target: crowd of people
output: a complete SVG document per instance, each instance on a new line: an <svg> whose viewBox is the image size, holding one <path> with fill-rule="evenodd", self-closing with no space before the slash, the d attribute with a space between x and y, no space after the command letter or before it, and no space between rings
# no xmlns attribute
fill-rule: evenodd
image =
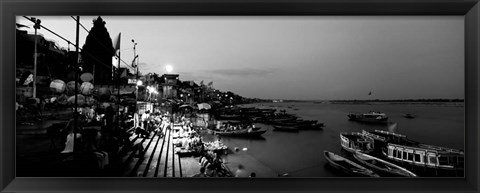
<svg viewBox="0 0 480 193"><path fill-rule="evenodd" d="M245 130L245 129L249 132L251 132L255 130L256 129L254 124L250 123L239 123L225 122L221 127L217 129L224 131L234 131Z"/></svg>
<svg viewBox="0 0 480 193"><path fill-rule="evenodd" d="M133 134L141 138L152 138L152 134L156 134L160 137L164 137L163 131L171 129L173 118L169 114L153 113L147 112L139 115L136 121L134 115L126 113L122 113L118 116L116 111L112 107L108 107L103 110L92 108L84 108L77 112L77 122L75 127L74 119L70 120L65 128L67 132L65 139L65 147L61 153L65 155L70 155L77 151L82 155L88 156L92 166L98 170L102 170L106 168L119 169L115 167L120 165L122 153L137 149L138 147L138 152L143 152L142 145L134 145L130 139ZM195 156L199 156L200 172L192 177L256 177L255 173L248 174L241 164L233 174L224 166L222 157L228 148L218 140L210 142L205 142L201 136L194 130L190 121L180 119L176 124L181 124L180 130L172 132L172 136L176 136L176 145L194 152Z"/></svg>
<svg viewBox="0 0 480 193"><path fill-rule="evenodd" d="M136 122L134 119L134 114L124 112L117 114L113 107L109 106L104 109L93 106L80 108L76 113L77 118L72 118L60 132L65 133L64 138L65 145L61 153L67 157L67 161L72 159L70 155L83 156L83 158L88 157L91 162L92 168L101 170L107 167L114 167L120 164L122 153L136 149L134 148L142 149L141 145L134 146L129 138L134 134L144 138L150 138L153 132L163 138L163 133L159 132L170 125L170 120L167 115L158 113L152 114L148 112L140 116Z"/></svg>
<svg viewBox="0 0 480 193"><path fill-rule="evenodd" d="M116 112L110 105L104 109L91 107L80 108L76 113L77 119L73 118L69 121L64 129L64 133L66 133L65 146L61 153L67 156L70 155L74 155L78 158L81 157L83 161L90 161L96 164L91 164L93 169L102 169L116 164L120 159L120 150L128 150L133 148L133 144L131 143L129 138L131 135L127 129L133 127L133 122L129 119L127 114L122 113L119 117Z"/></svg>

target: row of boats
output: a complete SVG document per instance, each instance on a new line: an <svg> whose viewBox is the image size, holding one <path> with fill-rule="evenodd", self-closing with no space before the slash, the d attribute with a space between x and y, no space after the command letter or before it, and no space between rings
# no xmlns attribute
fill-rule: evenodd
<svg viewBox="0 0 480 193"><path fill-rule="evenodd" d="M321 129L325 126L324 123L320 123L316 120L309 120L299 119L296 115L288 114L285 110L281 110L278 114L275 109L261 109L252 107L250 108L233 108L223 109L215 118L224 124L214 129L213 128L215 134L222 136L239 137L258 137L267 132L266 128L255 127L252 123L264 123L272 126L274 131L295 132L299 132L299 130L317 130Z"/></svg>
<svg viewBox="0 0 480 193"><path fill-rule="evenodd" d="M283 110L279 113L273 115L264 120L264 123L271 125L274 129L276 131L297 132L300 130L315 130L322 129L325 125L324 123L320 123L319 124L317 120L306 120L300 119L296 116L291 114L286 113L286 112L287 111Z"/></svg>
<svg viewBox="0 0 480 193"><path fill-rule="evenodd" d="M392 177L396 176L405 177L416 177L416 174L408 170L424 172L432 171L436 174L443 173L462 173L464 168L464 152L460 150L424 144L408 139L405 135L381 130L376 130L373 132L362 131L362 132L340 133L340 142L342 149L350 153L358 163L341 156L328 151L323 152L326 160L334 167L352 176L367 176L372 177L387 176Z"/></svg>

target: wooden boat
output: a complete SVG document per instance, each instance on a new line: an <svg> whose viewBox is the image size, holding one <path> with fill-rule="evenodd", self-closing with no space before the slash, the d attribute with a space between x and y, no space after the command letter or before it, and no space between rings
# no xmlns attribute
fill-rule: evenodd
<svg viewBox="0 0 480 193"><path fill-rule="evenodd" d="M279 122L287 122L297 120L298 117L294 115L290 114L285 113L287 112L281 111L281 113L274 114L273 116L266 117L268 121L268 122L272 123Z"/></svg>
<svg viewBox="0 0 480 193"><path fill-rule="evenodd" d="M250 131L247 129L238 130L234 131L218 131L214 133L221 136L236 137L259 137L267 131L268 130L253 130L253 127L251 131Z"/></svg>
<svg viewBox="0 0 480 193"><path fill-rule="evenodd" d="M312 124L300 125L298 128L301 130L319 130L323 129L324 126L325 128L325 123L314 123Z"/></svg>
<svg viewBox="0 0 480 193"><path fill-rule="evenodd" d="M294 118L290 118L276 119L272 119L270 122L270 124L286 126L294 126L311 125L315 124L319 121L315 120L310 120L296 119L296 117Z"/></svg>
<svg viewBox="0 0 480 193"><path fill-rule="evenodd" d="M279 117L277 118L271 118L268 122L273 124L277 123L286 122L294 121L298 118L296 117Z"/></svg>
<svg viewBox="0 0 480 193"><path fill-rule="evenodd" d="M290 124L294 124L301 125L303 124L308 125L315 124L319 121L315 120L309 120L298 119L294 120L281 121L278 123Z"/></svg>
<svg viewBox="0 0 480 193"><path fill-rule="evenodd" d="M299 126L299 129L302 130L320 130L324 128L322 127L325 127L324 123L314 123L316 124L307 125Z"/></svg>
<svg viewBox="0 0 480 193"><path fill-rule="evenodd" d="M355 159L366 167L379 174L382 176L397 177L417 177L417 175L406 169L394 164L378 158L365 154L359 152L355 152L353 155Z"/></svg>
<svg viewBox="0 0 480 193"><path fill-rule="evenodd" d="M349 119L349 120L367 123L374 123L383 124L387 123L388 117L386 114L372 111L371 112L365 113L351 113L347 115Z"/></svg>
<svg viewBox="0 0 480 193"><path fill-rule="evenodd" d="M374 139L368 136L358 132L353 132L351 133L340 133L340 137L341 141L340 142L343 149L350 152L354 152L358 151L366 153L370 153L374 151L375 149L374 143Z"/></svg>
<svg viewBox="0 0 480 193"><path fill-rule="evenodd" d="M403 145L391 143L388 143L386 147L382 149L383 155L390 160L398 162L404 164L426 168L431 168L441 170L464 170L464 152L461 150L454 149L430 145L422 144Z"/></svg>
<svg viewBox="0 0 480 193"><path fill-rule="evenodd" d="M248 128L252 128L255 132L256 131L261 129L261 127L256 127L252 122L244 121L233 120L223 121L219 120L218 122L217 120L217 128L211 130L216 131L230 131L234 130L231 128L236 127L235 131L244 130L248 130Z"/></svg>
<svg viewBox="0 0 480 193"><path fill-rule="evenodd" d="M309 122L305 122L299 121L291 120L289 121L274 121L270 122L271 125L284 126L306 126L314 124Z"/></svg>
<svg viewBox="0 0 480 193"><path fill-rule="evenodd" d="M397 162L402 164L406 164L423 168L430 168L438 170L463 170L464 166L464 152L461 150L431 145L423 144L409 139L404 135L386 131L376 130L370 133L363 130L364 135L367 135L373 138L382 144L381 152L385 157L391 161Z"/></svg>
<svg viewBox="0 0 480 193"><path fill-rule="evenodd" d="M222 156L223 152L229 148L224 144L218 141L215 142L205 142L203 143L204 147L204 150L208 151L212 151L216 153L220 153Z"/></svg>
<svg viewBox="0 0 480 193"><path fill-rule="evenodd" d="M341 156L340 156L328 151L324 151L324 155L329 164L335 168L349 175L355 176L368 177L380 177L380 176L371 170L364 167L352 161Z"/></svg>
<svg viewBox="0 0 480 193"><path fill-rule="evenodd" d="M261 113L264 114L270 114L275 112L277 110L275 109L260 109Z"/></svg>
<svg viewBox="0 0 480 193"><path fill-rule="evenodd" d="M295 126L280 126L274 125L273 128L274 126L274 131L278 131L293 132L298 132L299 130L299 128Z"/></svg>
<svg viewBox="0 0 480 193"><path fill-rule="evenodd" d="M412 119L416 117L415 115L411 114L405 114L404 117L410 119Z"/></svg>

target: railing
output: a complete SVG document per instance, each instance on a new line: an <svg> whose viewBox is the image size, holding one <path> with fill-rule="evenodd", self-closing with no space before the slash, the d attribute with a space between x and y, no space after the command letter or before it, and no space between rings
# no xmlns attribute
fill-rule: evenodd
<svg viewBox="0 0 480 193"><path fill-rule="evenodd" d="M385 137L381 137L381 136L370 133L364 130L362 130L362 135L364 135L364 136L373 138L377 140L379 140L383 142L386 142L386 138Z"/></svg>

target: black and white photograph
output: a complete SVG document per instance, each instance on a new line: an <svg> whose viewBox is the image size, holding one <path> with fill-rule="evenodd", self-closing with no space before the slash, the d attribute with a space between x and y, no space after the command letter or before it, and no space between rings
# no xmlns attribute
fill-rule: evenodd
<svg viewBox="0 0 480 193"><path fill-rule="evenodd" d="M140 16L83 15L16 15L15 40L15 127L15 169L17 177L205 178L465 178L465 90L465 18L459 15L441 16L417 15L413 16Z"/></svg>

